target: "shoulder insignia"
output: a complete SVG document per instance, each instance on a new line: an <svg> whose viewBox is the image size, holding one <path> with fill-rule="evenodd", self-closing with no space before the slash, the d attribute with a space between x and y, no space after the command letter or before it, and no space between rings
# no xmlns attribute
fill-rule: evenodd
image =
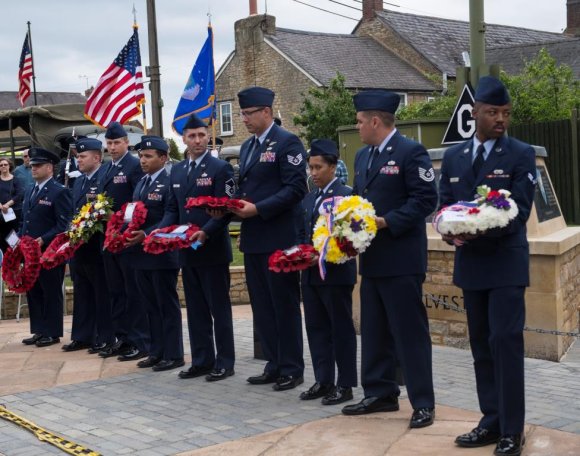
<svg viewBox="0 0 580 456"><path fill-rule="evenodd" d="M430 170L424 170L426 169L420 167L418 168L419 172L419 175L420 179L425 180L423 181L429 182L433 181L435 178L435 174L433 168L428 169Z"/></svg>
<svg viewBox="0 0 580 456"><path fill-rule="evenodd" d="M296 156L287 155L288 162L293 165L296 166L298 166L303 160L302 154L299 154Z"/></svg>

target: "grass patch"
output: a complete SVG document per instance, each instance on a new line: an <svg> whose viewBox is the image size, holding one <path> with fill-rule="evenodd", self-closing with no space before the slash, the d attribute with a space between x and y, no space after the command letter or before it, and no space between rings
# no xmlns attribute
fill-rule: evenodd
<svg viewBox="0 0 580 456"><path fill-rule="evenodd" d="M231 266L243 266L243 254L239 249L237 246L237 242L238 238L237 236L230 235L231 244L232 248L233 260L231 264Z"/></svg>

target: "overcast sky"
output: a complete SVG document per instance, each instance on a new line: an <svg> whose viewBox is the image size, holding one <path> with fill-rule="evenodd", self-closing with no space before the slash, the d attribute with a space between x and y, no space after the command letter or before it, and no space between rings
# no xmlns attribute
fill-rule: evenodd
<svg viewBox="0 0 580 456"><path fill-rule="evenodd" d="M131 8L136 7L143 65L148 65L146 0L94 0L90 2L74 0L1 0L4 20L0 29L0 90L17 90L18 63L25 34L27 20L31 22L37 91L83 92L89 86L94 85L131 36L133 17ZM162 77L162 85L164 136L171 136L170 124L178 101L194 62L207 36L208 11L210 11L214 34L214 56L216 71L234 48L234 22L249 15L248 0L156 0L159 55ZM485 19L487 23L495 23L562 33L566 26L566 0L485 0ZM276 16L276 26L294 29L338 33L350 33L357 22L308 7L293 0L258 0L258 11ZM394 7L385 1L385 8L401 12L469 21L469 0L393 0ZM339 5L331 0L299 0L356 19L362 17L359 11ZM336 0L341 3L357 8L362 7L359 0Z"/></svg>

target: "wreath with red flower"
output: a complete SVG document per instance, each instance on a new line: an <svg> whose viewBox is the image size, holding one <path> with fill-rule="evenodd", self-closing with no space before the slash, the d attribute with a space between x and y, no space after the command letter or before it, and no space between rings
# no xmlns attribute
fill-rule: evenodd
<svg viewBox="0 0 580 456"><path fill-rule="evenodd" d="M70 259L81 245L85 242L81 240L75 243L71 242L68 231L57 235L42 254L40 258L41 266L45 269L51 269L64 263Z"/></svg>
<svg viewBox="0 0 580 456"><path fill-rule="evenodd" d="M159 254L167 252L190 247L192 243L190 239L195 232L199 231L199 227L189 223L187 230L175 233L172 232L184 225L172 225L164 228L158 229L153 233L146 237L143 242L143 249L146 253L153 254ZM174 234L174 236L162 236L165 235L170 235ZM161 234L161 236L156 235Z"/></svg>
<svg viewBox="0 0 580 456"><path fill-rule="evenodd" d="M185 206L186 209L194 208L217 209L223 209L228 210L234 208L242 208L243 206L240 199L230 198L226 196L225 197L205 196L200 196L198 197L191 197L187 199Z"/></svg>
<svg viewBox="0 0 580 456"><path fill-rule="evenodd" d="M104 248L112 253L117 253L127 247L128 238L132 237L132 232L138 230L145 221L147 214L147 209L145 204L141 201L131 203L129 202L124 204L119 211L115 212L108 221L105 234ZM135 204L131 220L128 224L124 221L127 207L131 204ZM122 232L121 229L126 225L126 227Z"/></svg>
<svg viewBox="0 0 580 456"><path fill-rule="evenodd" d="M2 270L2 277L10 290L17 293L26 293L33 287L39 275L41 268L40 262L41 250L37 241L29 236L23 236L15 248L8 248L3 259Z"/></svg>
<svg viewBox="0 0 580 456"><path fill-rule="evenodd" d="M270 271L277 272L290 272L304 270L316 264L319 258L319 254L312 245L305 244L301 244L285 250L277 250L269 257L268 266Z"/></svg>

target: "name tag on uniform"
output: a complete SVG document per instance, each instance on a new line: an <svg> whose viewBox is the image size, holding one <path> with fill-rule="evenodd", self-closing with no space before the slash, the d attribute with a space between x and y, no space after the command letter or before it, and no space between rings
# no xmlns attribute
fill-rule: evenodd
<svg viewBox="0 0 580 456"><path fill-rule="evenodd" d="M52 206L52 202L51 201L44 199L42 199L38 201L38 204L49 206Z"/></svg>
<svg viewBox="0 0 580 456"><path fill-rule="evenodd" d="M118 176L114 176L113 181L114 184L127 183L127 176L123 175L116 175Z"/></svg>
<svg viewBox="0 0 580 456"><path fill-rule="evenodd" d="M180 188L180 184L173 184L173 188Z"/></svg>
<svg viewBox="0 0 580 456"><path fill-rule="evenodd" d="M150 200L155 201L160 201L163 199L163 195L159 193L149 193L147 197L149 201Z"/></svg>
<svg viewBox="0 0 580 456"><path fill-rule="evenodd" d="M455 183L459 182L460 178L458 177L452 177L449 179L450 183Z"/></svg>
<svg viewBox="0 0 580 456"><path fill-rule="evenodd" d="M199 187L211 186L212 184L212 178L210 177L202 177L196 179L196 185Z"/></svg>
<svg viewBox="0 0 580 456"><path fill-rule="evenodd" d="M391 175L395 175L399 174L400 170L399 166L392 166L386 165L388 166L383 166L380 170L380 174Z"/></svg>
<svg viewBox="0 0 580 456"><path fill-rule="evenodd" d="M267 151L260 154L260 158L259 161L262 162L275 162L276 160L276 153Z"/></svg>

